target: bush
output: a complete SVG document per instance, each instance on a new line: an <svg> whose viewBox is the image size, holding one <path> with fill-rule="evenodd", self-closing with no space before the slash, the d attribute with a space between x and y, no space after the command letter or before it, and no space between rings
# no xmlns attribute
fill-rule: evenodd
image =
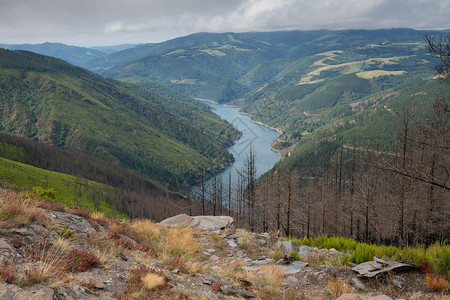
<svg viewBox="0 0 450 300"><path fill-rule="evenodd" d="M1 270L0 268L0 279L6 282L7 283L12 284L16 280L16 276L15 274L5 270Z"/></svg>
<svg viewBox="0 0 450 300"><path fill-rule="evenodd" d="M427 274L426 277L427 286L433 291L436 292L443 291L447 289L449 284L448 281L444 278L440 276L436 277L432 276L429 274Z"/></svg>
<svg viewBox="0 0 450 300"><path fill-rule="evenodd" d="M45 189L44 189L40 187L36 186L32 188L32 191L36 196L47 199L54 199L55 197L55 192L53 188Z"/></svg>
<svg viewBox="0 0 450 300"><path fill-rule="evenodd" d="M100 265L100 261L98 257L92 252L87 251L85 250L74 249L70 250L67 256L69 262L70 270L73 271L80 271L80 272L89 270L96 267Z"/></svg>
<svg viewBox="0 0 450 300"><path fill-rule="evenodd" d="M375 255L376 246L362 243L358 244L354 252L352 252L351 260L356 263L359 264L364 262L373 260Z"/></svg>
<svg viewBox="0 0 450 300"><path fill-rule="evenodd" d="M134 244L131 240L123 238L122 236L121 238L117 239L116 240L117 243L121 245L125 248L132 250L136 249Z"/></svg>

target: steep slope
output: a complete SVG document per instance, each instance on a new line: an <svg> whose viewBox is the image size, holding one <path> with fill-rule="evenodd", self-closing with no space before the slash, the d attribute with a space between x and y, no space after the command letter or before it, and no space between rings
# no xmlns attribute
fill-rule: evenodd
<svg viewBox="0 0 450 300"><path fill-rule="evenodd" d="M167 181L179 186L183 186L195 180L201 172L221 168L232 160L232 156L222 147L231 143L238 133L235 129L204 108L190 103L182 104L185 111L190 111L191 117L183 117L171 112L169 103L175 101L153 92L106 79L59 60L27 52L0 50L0 76L2 107L2 118L1 131L47 142L63 148L78 150L114 162L118 162L127 167L137 170L157 179ZM213 128L228 132L225 138L215 139L208 129L210 123ZM194 116L200 121L195 123Z"/></svg>
<svg viewBox="0 0 450 300"><path fill-rule="evenodd" d="M441 34L437 31L428 32L409 29L390 29L386 30L297 31L230 33L215 34L211 33L199 33L156 44L149 44L111 54L104 60L95 60L89 65L90 69L109 77L120 78L138 76L156 81L196 98L205 98L222 102L232 101L236 104L246 104L254 99L254 93L263 91L271 95L270 89L275 90L301 82L308 83L345 73L378 70L375 63L384 64L385 71L392 72L396 70L391 61L366 61L371 58L395 58L399 65L411 65L422 61L408 58L425 53L423 38L425 34ZM316 73L312 73L311 65L316 62ZM326 65L334 66L317 70ZM363 74L362 76L371 76L374 74Z"/></svg>
<svg viewBox="0 0 450 300"><path fill-rule="evenodd" d="M158 44L144 45L110 55L106 63L91 67L91 70L100 71L105 70L102 74L109 77L117 78L137 76L145 77L163 84L194 97L210 99L223 102L242 97L250 91L248 86L238 80L250 70L261 63L273 60L282 56L277 49L272 49L270 44L248 37L244 34L226 33L220 34L200 33Z"/></svg>
<svg viewBox="0 0 450 300"><path fill-rule="evenodd" d="M72 64L79 65L81 66L87 64L89 61L105 57L106 54L104 52L94 49L75 46L71 46L60 43L48 43L36 44L22 44L0 45L0 48L3 48L11 50L24 50L29 51L62 59Z"/></svg>

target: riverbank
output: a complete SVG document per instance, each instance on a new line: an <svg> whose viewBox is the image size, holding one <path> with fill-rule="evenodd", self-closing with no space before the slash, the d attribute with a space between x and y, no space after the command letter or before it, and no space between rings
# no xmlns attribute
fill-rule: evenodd
<svg viewBox="0 0 450 300"><path fill-rule="evenodd" d="M244 112L238 111L239 114L243 114L248 116L249 117L251 122L264 126L268 128L277 131L280 135L284 132L281 129L273 127L259 121L254 120L252 119L252 115L249 114Z"/></svg>
<svg viewBox="0 0 450 300"><path fill-rule="evenodd" d="M207 99L199 98L194 98L195 100L208 102L216 104L220 104L216 101Z"/></svg>

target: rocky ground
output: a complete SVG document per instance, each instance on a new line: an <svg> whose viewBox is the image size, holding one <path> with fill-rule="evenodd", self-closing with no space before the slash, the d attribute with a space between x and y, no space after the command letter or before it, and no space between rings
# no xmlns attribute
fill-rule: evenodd
<svg viewBox="0 0 450 300"><path fill-rule="evenodd" d="M445 295L429 291L423 275L415 269L407 266L390 268L390 262L379 261L359 266L345 266L340 263L341 253L333 249L320 249L303 246L276 237L267 233L257 234L234 228L233 219L229 217L192 217L181 215L150 226L148 221L139 223L126 223L97 216L92 216L80 211L68 211L58 206L58 210L34 201L25 201L32 210L23 209L22 214L33 216L27 220L21 215L5 215L6 197L12 197L3 193L0 214L0 299L223 299L257 298L264 299L370 299L449 299ZM93 257L83 257L79 262L74 254L91 253ZM384 269L389 269L372 277L373 273ZM93 265L84 265L87 261Z"/></svg>

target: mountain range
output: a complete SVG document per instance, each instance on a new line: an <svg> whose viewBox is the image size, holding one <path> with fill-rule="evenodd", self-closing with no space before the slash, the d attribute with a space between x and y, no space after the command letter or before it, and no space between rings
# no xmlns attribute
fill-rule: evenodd
<svg viewBox="0 0 450 300"><path fill-rule="evenodd" d="M389 151L396 147L393 134L399 113L408 105L414 106L418 116L425 118L429 115L431 104L438 95L449 95L449 86L439 83L433 73L438 61L429 55L423 36L445 34L445 31L420 31L409 29L384 29L380 30L330 30L230 33L198 33L160 43L87 48L51 43L39 45L7 45L11 49L25 49L60 58L53 58L24 51L0 50L1 116L1 131L83 153L137 171L165 184L185 188L202 177L231 163L234 158L225 150L240 134L232 126L211 113L207 106L192 99L200 98L239 106L255 120L280 129L284 133L271 145L284 156L277 167L307 166L312 175L320 163L336 155L338 145L357 140L361 147L368 147L376 136L384 150Z"/></svg>

